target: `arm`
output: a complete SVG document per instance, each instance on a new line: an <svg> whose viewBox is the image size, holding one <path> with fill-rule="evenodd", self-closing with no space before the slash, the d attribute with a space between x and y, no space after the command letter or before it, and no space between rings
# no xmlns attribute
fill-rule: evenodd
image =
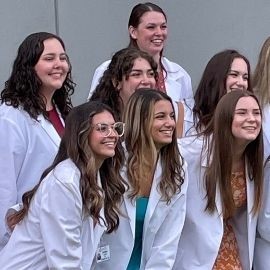
<svg viewBox="0 0 270 270"><path fill-rule="evenodd" d="M185 181L182 187L181 194L171 207L166 217L158 230L156 235L154 241L150 254L145 265L145 270L171 270L173 266L176 257L179 239L183 228L186 210L186 194L188 182L187 171L186 174Z"/></svg>
<svg viewBox="0 0 270 270"><path fill-rule="evenodd" d="M6 213L9 207L15 205L18 201L17 182L19 174L25 158L26 152L26 142L21 129L15 122L1 115L0 118L0 181L0 245L0 249L5 245L8 239L8 234L6 229L5 220Z"/></svg>
<svg viewBox="0 0 270 270"><path fill-rule="evenodd" d="M82 269L82 247L81 243L82 223L82 202L79 188L73 183L63 183L55 177L54 172L47 176L50 178L42 181L47 181L42 188L42 193L40 215L40 223L41 231L49 269ZM68 177L72 178L76 177L75 173L74 173Z"/></svg>

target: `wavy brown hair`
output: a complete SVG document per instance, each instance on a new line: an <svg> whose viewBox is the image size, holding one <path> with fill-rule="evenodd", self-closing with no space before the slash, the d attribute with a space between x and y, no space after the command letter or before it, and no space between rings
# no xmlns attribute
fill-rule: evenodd
<svg viewBox="0 0 270 270"><path fill-rule="evenodd" d="M98 100L106 104L112 108L116 112L117 118L120 121L122 118L123 109L124 105L122 100L120 94L118 87L119 83L123 81L124 79L128 79L134 65L135 59L141 58L147 61L151 67L154 73L155 80L157 81L158 76L157 69L157 65L153 59L148 53L140 51L137 49L125 48L120 50L114 54L110 63L107 69L106 69L89 101Z"/></svg>
<svg viewBox="0 0 270 270"><path fill-rule="evenodd" d="M216 209L215 199L216 195L216 188L218 184L220 190L222 203L223 217L227 218L232 216L236 208L234 203L231 185L231 181L233 158L235 151L235 140L232 131L232 124L236 105L240 98L245 97L253 97L259 105L259 103L255 95L248 91L238 91L233 91L223 96L217 105L213 119L213 125L214 129L208 152L207 160L209 165L205 172L204 180L205 180L207 204L205 209L211 213L213 213ZM250 181L254 181L255 191L253 210L253 214L258 213L261 203L263 172L263 140L262 129L261 129L256 139L247 145L243 154L243 158L245 161L245 165Z"/></svg>
<svg viewBox="0 0 270 270"><path fill-rule="evenodd" d="M154 117L154 107L155 103L161 100L166 100L170 102L173 108L172 99L164 93L153 89L139 89L131 96L125 109L124 118L126 127L125 132L125 141L127 152L127 175L129 183L131 187L130 194L130 198L134 199L140 190L140 184L145 178L145 172L151 172L155 167L159 155L160 157L162 169L162 176L159 184L159 188L163 199L169 203L173 195L181 190L181 186L184 181L184 173L183 166L184 162L178 148L176 134L176 130L174 130L172 142L162 147L159 154L151 135L151 129ZM150 158L148 160L145 155L146 151L149 153Z"/></svg>
<svg viewBox="0 0 270 270"><path fill-rule="evenodd" d="M119 173L123 163L123 150L120 142L117 144L114 157L105 159L99 170L95 161L95 155L92 151L89 145L89 135L92 130L92 118L97 114L106 111L110 112L114 116L112 110L107 106L99 102L88 102L72 109L66 120L65 132L60 145L59 150L53 163L42 175L40 182L30 191L25 193L22 198L23 204L23 209L12 215L8 219L8 223L11 228L22 220L28 212L31 201L41 182L46 181L46 177L50 171L54 170L59 163L67 159L71 159L79 170L81 174L80 185L84 213L92 217L95 222L101 223L100 209L104 206L105 221L103 220L107 227L109 233L116 229L119 224L119 205L122 199L122 195L125 190L125 183ZM97 182L97 177L98 169L100 173L102 188L100 188Z"/></svg>
<svg viewBox="0 0 270 270"><path fill-rule="evenodd" d="M5 83L5 87L1 93L1 103L5 102L6 104L16 108L20 106L34 119L37 120L38 115L42 114L48 120L48 114L46 111L46 105L42 97L39 93L42 83L35 70L35 66L37 63L44 50L44 41L48 39L57 39L61 44L65 51L65 45L61 38L51 33L43 32L39 32L28 35L18 48L17 55L13 64L11 75ZM71 95L73 94L75 85L71 77L71 65L69 61L69 71L61 88L56 90L53 95L52 100L59 110L63 119L65 119L72 106L71 99Z"/></svg>

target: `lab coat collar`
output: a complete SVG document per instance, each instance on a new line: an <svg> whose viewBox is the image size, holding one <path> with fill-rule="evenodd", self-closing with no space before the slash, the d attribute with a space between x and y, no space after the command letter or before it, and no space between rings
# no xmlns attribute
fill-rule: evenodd
<svg viewBox="0 0 270 270"><path fill-rule="evenodd" d="M37 118L37 119L41 126L50 138L54 143L57 146L59 146L61 139L55 128L53 126L49 121L45 119L43 115L39 115ZM61 120L61 115L60 118Z"/></svg>

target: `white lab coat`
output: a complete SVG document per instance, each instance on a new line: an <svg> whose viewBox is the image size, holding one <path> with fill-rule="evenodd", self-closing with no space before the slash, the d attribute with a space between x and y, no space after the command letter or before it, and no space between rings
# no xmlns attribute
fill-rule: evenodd
<svg viewBox="0 0 270 270"><path fill-rule="evenodd" d="M165 70L167 71L167 75L164 71L165 85L167 93L174 101L181 101L186 99L188 103L192 102L194 97L191 83L191 79L188 73L179 65L171 61L164 57L162 57L161 60ZM95 71L92 81L88 98L89 100L92 95L95 89L98 84L100 79L110 63L110 60L107 60L98 67Z"/></svg>
<svg viewBox="0 0 270 270"><path fill-rule="evenodd" d="M179 139L179 143L181 147L181 152L188 164L189 184L187 194L187 206L186 219L179 243L177 256L174 267L175 270L208 270L212 269L217 257L223 235L223 223L221 197L217 186L216 201L217 211L211 215L205 211L206 203L206 193L203 178L206 166L207 166L205 153L203 153L203 160L200 159L202 147L202 138L196 138L196 136L192 136ZM240 212L233 218L232 223L239 249L240 259L244 270L251 269L252 265L256 230L257 215L254 216L251 210L254 202L254 183L247 178L247 208Z"/></svg>
<svg viewBox="0 0 270 270"><path fill-rule="evenodd" d="M161 198L158 187L162 171L160 161L158 161L153 181L143 227L142 253L140 270L167 270L172 269L176 254L179 239L184 222L186 207L186 193L188 182L188 177L186 172L184 183L181 188L181 192L173 196L170 204L168 206ZM103 234L101 241L102 245L109 245L110 249L110 259L106 261L99 263L95 261L92 269L103 270L107 270L116 269L123 270L127 268L132 253L135 237L136 204L131 202L127 193L124 196L124 200L121 206L121 210L123 214L120 218L119 229L111 234ZM124 170L123 170L122 174L126 179Z"/></svg>
<svg viewBox="0 0 270 270"><path fill-rule="evenodd" d="M270 104L268 104L264 106L263 111L263 118L262 125L263 129L264 143L264 155L265 159L270 156Z"/></svg>
<svg viewBox="0 0 270 270"><path fill-rule="evenodd" d="M52 124L41 115L38 116L38 121L34 120L27 112L20 108L16 108L2 104L0 108L0 195L0 251L8 240L9 236L6 229L5 222L5 218L6 212L11 206L21 202L23 194L33 188L39 181L42 173L53 161L58 149L60 138Z"/></svg>
<svg viewBox="0 0 270 270"><path fill-rule="evenodd" d="M92 218L84 215L80 187L80 172L73 162L69 158L57 165L55 169L49 173L40 186L33 198L30 205L29 211L21 223L17 224L13 232L9 241L0 253L0 266L1 270L16 269L24 270L61 269L78 269L89 270L91 266L100 238L106 228L98 223L94 226ZM103 208L100 215L104 218Z"/></svg>
<svg viewBox="0 0 270 270"><path fill-rule="evenodd" d="M258 219L257 228L257 233L255 245L254 258L254 270L266 270L270 269L270 162L268 162L265 167L264 174L265 172L264 179L264 186L263 193L262 208L259 215Z"/></svg>

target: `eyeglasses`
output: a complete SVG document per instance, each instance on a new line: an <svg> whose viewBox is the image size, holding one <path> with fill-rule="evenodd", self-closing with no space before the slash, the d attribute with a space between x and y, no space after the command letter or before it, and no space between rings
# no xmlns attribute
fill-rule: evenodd
<svg viewBox="0 0 270 270"><path fill-rule="evenodd" d="M115 123L110 125L105 123L98 123L92 126L101 133L103 137L107 137L111 135L112 131L113 130L117 135L117 136L121 137L124 133L124 129L125 125L123 122L117 122Z"/></svg>

